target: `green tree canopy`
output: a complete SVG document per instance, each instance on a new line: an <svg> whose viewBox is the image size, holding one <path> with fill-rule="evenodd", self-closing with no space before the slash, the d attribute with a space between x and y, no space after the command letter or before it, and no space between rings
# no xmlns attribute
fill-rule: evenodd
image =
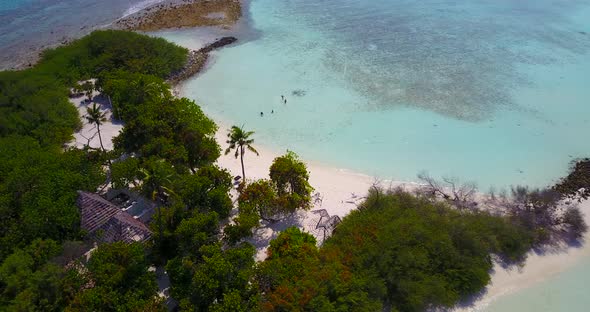
<svg viewBox="0 0 590 312"><path fill-rule="evenodd" d="M197 255L176 258L168 262L167 268L172 284L171 294L179 301L182 311L226 311L232 307L239 311L250 311L257 310L258 296L256 287L251 283L251 279L254 262L253 258L255 250L253 246L246 244L223 250L219 244L201 246Z"/></svg>
<svg viewBox="0 0 590 312"><path fill-rule="evenodd" d="M269 175L276 188L278 196L279 204L284 209L289 212L293 212L297 209L302 209L307 210L311 208L311 194L314 190L309 183L309 173L305 164L298 157L294 152L288 151L285 155L275 158L271 166Z"/></svg>
<svg viewBox="0 0 590 312"><path fill-rule="evenodd" d="M67 100L68 89L51 75L45 74L40 74L33 70L27 70L18 72L0 72L0 137L11 135L24 135L34 137L42 146L53 145L60 145L72 138L73 131L81 125L76 108Z"/></svg>
<svg viewBox="0 0 590 312"><path fill-rule="evenodd" d="M100 245L92 254L87 266L87 272L83 273L83 277L88 283L92 283L93 287L81 290L74 297L67 310L72 311L155 311L166 311L161 299L157 295L158 288L156 282L155 273L148 271L149 266L143 246L138 243L128 244L120 242Z"/></svg>
<svg viewBox="0 0 590 312"><path fill-rule="evenodd" d="M23 247L38 237L50 238L59 241L79 237L79 213L76 204L77 190L95 190L99 184L103 182L104 175L99 165L89 160L83 151L73 149L62 152L54 148L43 148L32 138L16 136L0 138L0 215L0 260L12 252L14 247Z"/></svg>
<svg viewBox="0 0 590 312"><path fill-rule="evenodd" d="M84 77L90 78L95 77L104 72L112 72L118 70L147 74L162 78L166 77L172 72L180 69L186 61L188 52L187 50L160 38L155 38L132 32L109 30L92 31L92 33L67 45L43 52L41 60L35 69L43 73L51 73L61 80L71 83Z"/></svg>
<svg viewBox="0 0 590 312"><path fill-rule="evenodd" d="M312 238L296 229L288 229L271 242L269 256L260 266L256 279L263 293L262 310L273 311L317 310L328 311L348 310L369 311L379 310L381 306L388 306L397 311L422 311L429 308L451 307L459 300L482 290L489 282L493 254L515 261L522 261L532 244L532 234L517 224L512 224L509 218L494 216L481 212L460 212L443 203L438 203L401 192L386 192L374 188L363 204L344 218L331 236L318 251Z"/></svg>

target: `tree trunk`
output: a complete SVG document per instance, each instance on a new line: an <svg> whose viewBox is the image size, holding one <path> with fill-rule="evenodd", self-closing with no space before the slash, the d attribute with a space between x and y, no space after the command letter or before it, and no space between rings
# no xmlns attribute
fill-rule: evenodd
<svg viewBox="0 0 590 312"><path fill-rule="evenodd" d="M98 131L100 145L104 155L105 153L106 155L106 151L103 145L100 129L100 125L97 124L97 133ZM109 166L108 168L110 173L111 165L112 165L111 161L107 156L107 162Z"/></svg>
<svg viewBox="0 0 590 312"><path fill-rule="evenodd" d="M105 148L104 148L101 136L100 127L99 123L98 125L97 123L97 133L98 131L100 145L104 153L105 152L106 152Z"/></svg>
<svg viewBox="0 0 590 312"><path fill-rule="evenodd" d="M240 155L242 171L242 181L246 182L244 181L246 180L245 173L244 164L243 160L244 154L243 146L240 146Z"/></svg>

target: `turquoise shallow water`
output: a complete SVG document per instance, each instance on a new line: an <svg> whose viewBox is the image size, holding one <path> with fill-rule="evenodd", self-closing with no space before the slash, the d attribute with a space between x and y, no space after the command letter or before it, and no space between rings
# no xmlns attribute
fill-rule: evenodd
<svg viewBox="0 0 590 312"><path fill-rule="evenodd" d="M226 124L242 124L255 131L257 143L279 151L290 149L309 159L387 179L414 180L418 172L426 170L435 176L453 176L477 182L483 191L518 184L545 186L564 175L571 159L590 155L587 135L590 131L590 1L403 1L399 0L351 1L309 1L253 0L250 11L251 24L258 31L257 36L242 36L242 44L215 52L207 71L184 85L183 95L196 99L206 112ZM586 311L590 298L584 295L584 284L590 275L590 259L584 259L570 269L534 286L500 298L478 311ZM202 34L188 30L165 33L165 38L193 47ZM280 95L287 95L288 104L281 104Z"/></svg>
<svg viewBox="0 0 590 312"><path fill-rule="evenodd" d="M436 176L453 176L477 182L484 191L492 186L500 188L513 184L546 185L563 175L572 159L590 154L590 145L578 137L590 130L589 75L590 28L586 1L375 1L369 3L354 1L284 1L254 0L251 7L252 24L260 33L257 38L215 54L214 65L204 74L186 84L184 94L198 100L208 113L228 122L245 125L257 132L257 142L281 150L289 148L309 158L388 179L414 180L418 172L425 170ZM180 43L190 38L191 32L177 32L165 36ZM280 104L280 94L288 97L287 105ZM301 89L306 95L296 96L291 93Z"/></svg>
<svg viewBox="0 0 590 312"><path fill-rule="evenodd" d="M506 312L510 311L529 312L552 312L557 311L580 312L584 312L589 310L590 300L588 293L587 283L590 278L590 258L585 258L574 267L549 280L531 287L500 298L481 310L489 312Z"/></svg>

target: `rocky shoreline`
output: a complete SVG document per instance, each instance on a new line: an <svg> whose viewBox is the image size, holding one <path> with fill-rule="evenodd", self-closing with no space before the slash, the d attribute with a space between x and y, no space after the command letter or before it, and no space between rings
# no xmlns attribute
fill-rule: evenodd
<svg viewBox="0 0 590 312"><path fill-rule="evenodd" d="M112 28L117 29L141 31L154 31L163 29L176 28L208 26L216 26L228 28L235 24L242 15L242 10L241 1L237 0L169 0L147 8L129 16L120 19L113 23Z"/></svg>
<svg viewBox="0 0 590 312"><path fill-rule="evenodd" d="M226 46L232 44L238 40L234 37L223 37L218 39L212 43L196 51L194 50L190 51L188 57L186 65L180 70L171 74L167 81L169 83L174 86L189 78L198 73L202 70L205 65L208 58L210 52L212 51Z"/></svg>

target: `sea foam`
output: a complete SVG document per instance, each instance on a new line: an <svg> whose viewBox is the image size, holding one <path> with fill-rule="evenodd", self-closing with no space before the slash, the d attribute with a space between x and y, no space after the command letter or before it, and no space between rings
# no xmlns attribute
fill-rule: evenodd
<svg viewBox="0 0 590 312"><path fill-rule="evenodd" d="M123 17L125 17L136 13L144 9L164 1L166 0L145 0L140 2L139 2L132 5L123 13Z"/></svg>

